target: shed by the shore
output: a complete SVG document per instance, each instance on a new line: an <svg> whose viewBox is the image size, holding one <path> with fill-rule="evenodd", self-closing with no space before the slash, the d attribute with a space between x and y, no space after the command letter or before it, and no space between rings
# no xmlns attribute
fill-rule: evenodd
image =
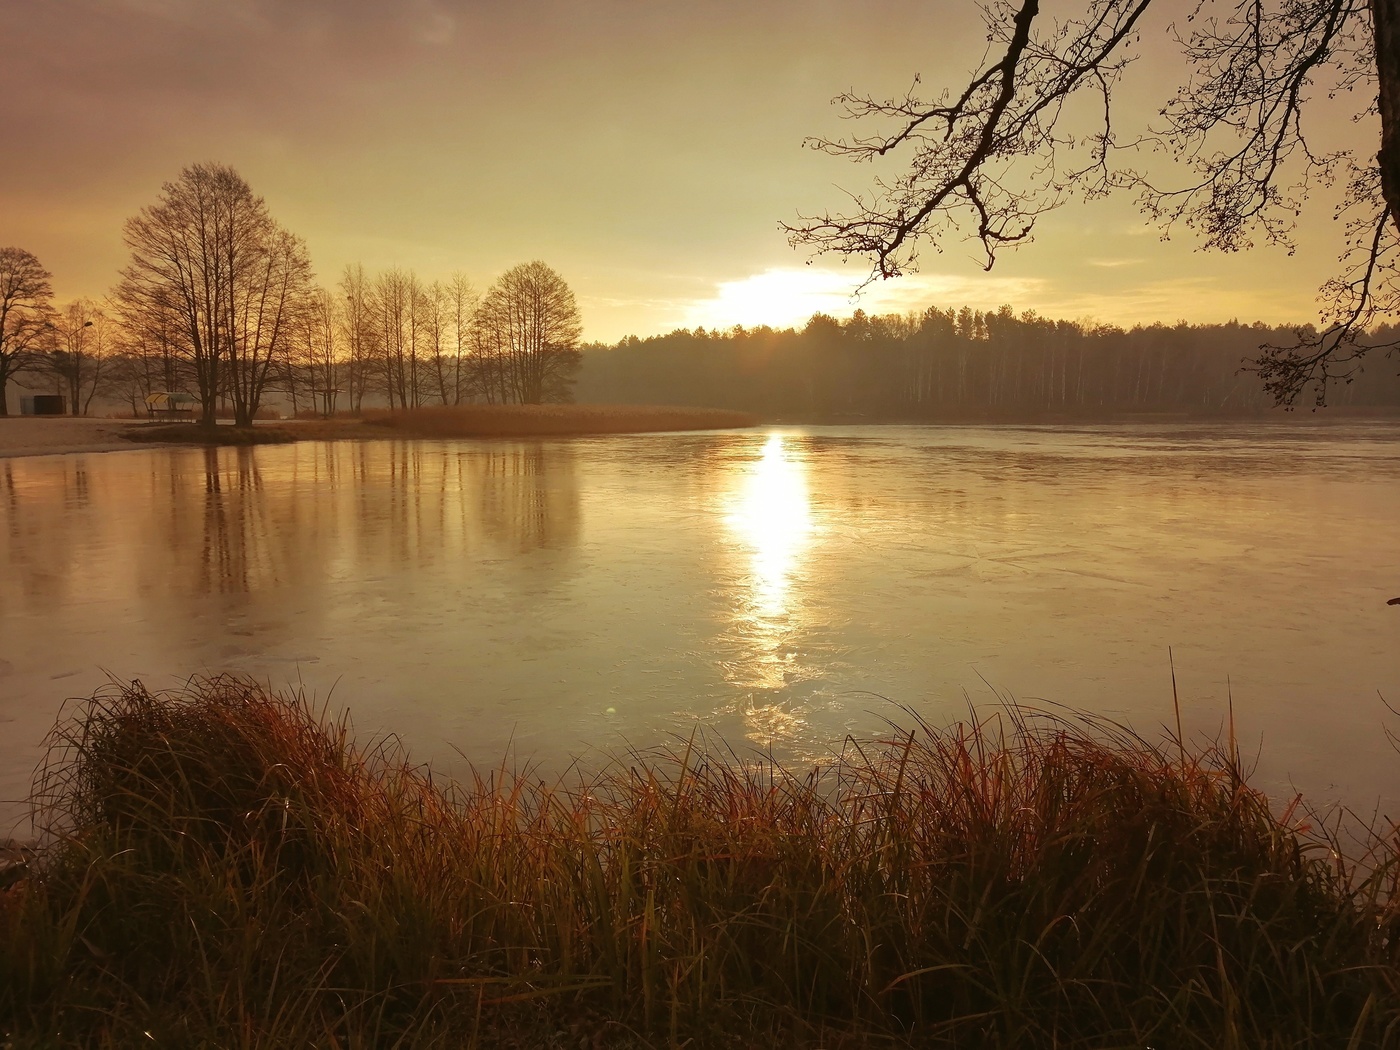
<svg viewBox="0 0 1400 1050"><path fill-rule="evenodd" d="M66 414L66 406L65 399L62 395L54 394L41 394L37 395L25 395L20 397L20 409L21 415L31 416L42 415L53 415L60 416Z"/></svg>

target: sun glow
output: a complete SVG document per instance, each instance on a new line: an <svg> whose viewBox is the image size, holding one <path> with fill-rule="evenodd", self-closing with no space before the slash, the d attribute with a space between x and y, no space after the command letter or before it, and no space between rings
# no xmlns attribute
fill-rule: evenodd
<svg viewBox="0 0 1400 1050"><path fill-rule="evenodd" d="M737 324L746 327L768 326L776 328L801 327L815 313L848 314L852 311L851 295L855 285L849 276L813 270L771 269L743 279L719 282L713 297L691 303L683 321L684 328L702 327L727 330Z"/></svg>
<svg viewBox="0 0 1400 1050"><path fill-rule="evenodd" d="M1043 291L1044 281L983 276L972 278L936 273L911 274L896 281L876 282L858 292L863 274L850 269L836 271L813 268L772 268L742 279L718 282L712 297L695 300L686 305L680 320L680 327L727 330L738 324L744 327L802 328L816 312L839 318L847 318L858 308L872 315L921 311L932 305L967 304L979 309L994 309L1007 301L1033 307Z"/></svg>

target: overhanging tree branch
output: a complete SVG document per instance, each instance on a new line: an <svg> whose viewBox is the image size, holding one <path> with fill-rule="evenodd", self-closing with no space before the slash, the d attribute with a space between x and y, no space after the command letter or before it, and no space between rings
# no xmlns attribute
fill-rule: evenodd
<svg viewBox="0 0 1400 1050"><path fill-rule="evenodd" d="M1255 236L1292 249L1291 234L1311 188L1346 176L1349 213L1360 216L1344 256L1345 276L1325 285L1322 333L1304 329L1293 348L1266 347L1253 365L1280 403L1292 406L1304 388L1315 384L1319 403L1330 380L1347 378L1365 352L1390 345L1366 340L1366 326L1396 316L1395 256L1400 230L1400 0L1201 0L1177 41L1191 76L1162 111L1163 125L1128 143L1114 137L1113 94L1151 0L1089 0L1081 17L1042 27L1038 0L1000 1L985 10L992 54L961 89L925 102L910 90L902 99L880 100L847 92L836 99L848 119L890 122L889 132L845 139L812 139L807 145L831 155L872 162L895 155L906 157L904 172L879 178L849 213L804 217L785 227L794 246L871 261L870 282L916 269L920 244L941 248L949 236L978 241L989 269L1001 247L1030 240L1038 217L1073 197L1091 198L1121 187L1136 187L1142 208L1168 232L1180 222L1200 235L1208 248L1231 251L1253 246ZM1357 90L1376 93L1356 118L1380 117L1381 149L1371 158L1349 151L1315 152L1303 132L1302 111L1320 91L1338 95ZM1165 147L1195 174L1184 186L1162 187L1109 162L1117 150L1146 142ZM1095 130L1073 135L1062 128L1069 101L1085 90L1097 95ZM1087 163L1073 161L1087 148Z"/></svg>
<svg viewBox="0 0 1400 1050"><path fill-rule="evenodd" d="M1056 153L1075 142L1055 131L1064 101L1088 85L1104 98L1105 127L1093 138L1098 156L1113 145L1107 117L1111 92L1124 63L1114 56L1152 0L1094 0L1084 20L1053 26L1043 38L1033 31L1040 12L1038 0L1023 0L1018 9L1003 2L987 13L992 40L1003 45L999 59L978 72L954 100L947 91L934 102L921 101L910 91L903 99L883 101L848 93L837 98L849 119L896 117L900 125L888 135L841 140L813 139L807 145L822 152L855 160L871 160L907 146L912 152L908 171L893 182L878 181L872 199L857 198L854 215L824 215L785 226L793 243L847 256L858 255L873 257L872 279L898 276L916 265L915 241L928 238L934 227L955 228L961 214L971 217L989 269L1000 246L1026 240L1038 216L1060 204L1068 185L1087 181L1098 165L1066 171Z"/></svg>

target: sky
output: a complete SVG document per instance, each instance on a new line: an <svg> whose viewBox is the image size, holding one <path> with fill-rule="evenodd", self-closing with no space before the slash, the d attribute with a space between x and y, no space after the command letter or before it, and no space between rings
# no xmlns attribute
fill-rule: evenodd
<svg viewBox="0 0 1400 1050"><path fill-rule="evenodd" d="M1165 242L1125 196L1065 207L1042 220L1035 243L1004 255L985 273L974 245L954 241L924 253L919 274L874 285L852 299L868 268L791 248L779 223L842 206L847 194L868 188L873 170L803 148L803 138L850 131L829 100L843 90L898 96L918 72L927 88L964 83L985 49L985 33L972 0L169 0L0 0L0 244L27 248L52 272L57 301L106 294L126 259L121 226L192 162L229 163L266 199L274 217L306 240L320 282L332 287L347 264L411 268L428 281L463 272L480 288L517 263L541 258L563 276L578 296L586 339L608 341L686 328L800 324L818 309L838 316L966 305L1112 323L1312 320L1318 286L1335 271L1341 235L1325 196L1301 218L1296 253L1268 247L1231 255L1202 252L1186 230ZM1165 45L1167 25L1189 9L1181 0L1161 0L1120 100L1120 125L1149 121L1185 72ZM1374 129L1333 118L1316 129L1328 143L1372 148Z"/></svg>

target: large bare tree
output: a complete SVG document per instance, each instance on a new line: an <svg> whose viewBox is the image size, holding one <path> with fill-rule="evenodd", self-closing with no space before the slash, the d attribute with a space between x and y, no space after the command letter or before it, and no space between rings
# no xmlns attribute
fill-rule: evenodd
<svg viewBox="0 0 1400 1050"><path fill-rule="evenodd" d="M904 157L903 171L881 179L845 213L808 216L787 227L795 245L872 261L871 279L895 277L917 267L919 246L964 234L979 243L989 269L1001 248L1029 240L1039 216L1074 197L1091 198L1121 187L1137 191L1142 207L1167 230L1180 222L1201 235L1208 247L1231 251L1262 241L1290 246L1294 220L1318 184L1340 182L1347 231L1340 275L1323 287L1322 325L1301 330L1293 344L1264 347L1254 366L1276 401L1292 406L1307 390L1321 405L1330 381L1350 379L1368 350L1395 350L1398 343L1373 340L1366 331L1400 312L1400 0L1201 0L1167 31L1187 67L1186 83L1164 103L1159 124L1123 135L1114 122L1114 90L1139 41L1149 7L1166 8L1171 0L1081 0L1073 18L1054 20L1041 12L1039 0L995 0L985 11L989 45L986 58L965 85L923 98L916 85L901 98L882 99L851 92L834 100L871 132L846 138L808 140L818 150L859 161ZM1318 152L1308 141L1302 118L1306 104L1325 95L1334 107L1349 97L1361 100L1353 116L1379 132L1376 150ZM1118 162L1126 149L1164 145L1191 173L1181 184L1165 185ZM1081 97L1097 115L1091 126L1081 125Z"/></svg>
<svg viewBox="0 0 1400 1050"><path fill-rule="evenodd" d="M232 400L236 424L250 425L279 356L286 350L294 301L310 289L310 268L303 243L272 221L266 205L232 167L215 164L195 164L183 170L178 179L163 186L159 200L125 223L124 239L132 254L114 297L127 324L135 329L152 328L160 319L174 319L178 347L189 360L201 406L201 422L212 426L221 397Z"/></svg>
<svg viewBox="0 0 1400 1050"><path fill-rule="evenodd" d="M15 247L0 248L0 416L8 415L7 392L9 381L17 375L36 366L39 361L38 350L48 331L52 291L50 283L51 275L29 251Z"/></svg>

